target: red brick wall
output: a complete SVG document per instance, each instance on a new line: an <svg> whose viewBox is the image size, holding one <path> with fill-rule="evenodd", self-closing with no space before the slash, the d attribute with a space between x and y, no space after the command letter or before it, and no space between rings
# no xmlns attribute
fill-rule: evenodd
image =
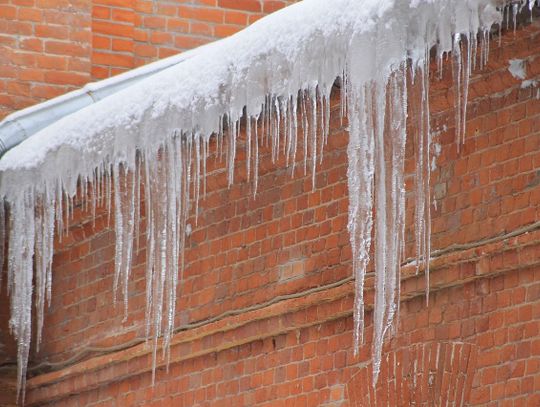
<svg viewBox="0 0 540 407"><path fill-rule="evenodd" d="M157 2L148 0L93 0L93 17L92 26L94 51L93 56L92 74L94 78L104 78L116 73L207 43L216 39L231 35L265 15L295 1L243 0L219 0L183 1L166 0Z"/></svg>
<svg viewBox="0 0 540 407"><path fill-rule="evenodd" d="M80 87L90 80L90 64L91 19L89 2L80 0L7 0L0 3L0 119L11 112Z"/></svg>
<svg viewBox="0 0 540 407"><path fill-rule="evenodd" d="M78 88L90 81L102 79L147 63L151 62L232 34L265 15L294 2L294 0L204 0L188 1L166 0L5 0L0 3L0 119L12 112Z"/></svg>
<svg viewBox="0 0 540 407"><path fill-rule="evenodd" d="M208 197L200 202L201 213L188 245L186 270L177 305L177 326L182 328L173 339L169 372L159 360L155 387L151 383L151 347L139 342L144 334L144 247L140 248L132 275L128 321L122 322L122 305L112 307L114 233L102 211L93 229L88 214L77 211L68 237L58 243L54 263L53 302L46 315L44 338L40 353L32 355L31 367L50 362L29 379L27 400L30 405L229 405L357 406L374 398L368 384L371 329L371 315L367 316L367 344L356 358L352 350L352 291L347 223L346 132L340 122L335 94L331 136L323 165L318 168L316 189L312 191L310 177L291 177L281 163L273 165L263 157L258 197L250 199L250 184L243 182L244 163L238 160L236 184L229 189L220 165L209 159ZM435 406L464 394L474 406L536 406L540 404L540 218L540 102L534 89L525 89L507 72L509 58L526 58L529 79L540 77L540 26L538 22L504 36L500 48L494 40L488 67L474 76L471 86L467 139L459 155L454 140L453 93L448 65L443 80L432 80L432 125L441 148L432 180L437 209L433 214L433 256L430 307L424 306L424 278L409 267L403 269L401 317L397 337L386 346L385 361L377 392L380 405L385 405L383 394L398 395L403 406L435 399ZM414 145L409 141L407 168L414 168ZM418 386L417 392L408 391L415 363ZM393 374L393 357L402 363L397 379ZM372 302L371 277L366 296L369 310ZM408 219L412 219L412 200L409 192ZM435 362L431 349L439 349L439 364ZM412 225L407 231L410 254L412 239ZM232 4L258 4L248 0ZM408 190L414 180L408 176Z"/></svg>

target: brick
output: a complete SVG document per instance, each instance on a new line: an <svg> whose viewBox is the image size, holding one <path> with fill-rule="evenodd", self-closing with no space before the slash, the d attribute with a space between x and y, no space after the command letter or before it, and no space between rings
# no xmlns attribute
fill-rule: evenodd
<svg viewBox="0 0 540 407"><path fill-rule="evenodd" d="M104 79L109 77L110 75L110 69L106 67L97 66L93 65L91 69L91 74L92 78L100 79Z"/></svg>
<svg viewBox="0 0 540 407"><path fill-rule="evenodd" d="M67 58L63 56L38 55L36 58L37 64L38 67L46 69L63 70L67 69Z"/></svg>
<svg viewBox="0 0 540 407"><path fill-rule="evenodd" d="M126 7L131 2L126 2L126 0L94 0L94 4L109 6Z"/></svg>
<svg viewBox="0 0 540 407"><path fill-rule="evenodd" d="M120 55L111 53L93 52L92 56L92 60L94 64L100 65L120 67L129 67L133 66L133 57L129 55Z"/></svg>
<svg viewBox="0 0 540 407"><path fill-rule="evenodd" d="M213 35L215 30L213 25L202 23L192 22L189 27L189 31L191 34L198 35L212 36Z"/></svg>
<svg viewBox="0 0 540 407"><path fill-rule="evenodd" d="M159 48L158 53L158 57L161 58L165 58L174 55L178 54L180 52L176 49L170 48Z"/></svg>
<svg viewBox="0 0 540 407"><path fill-rule="evenodd" d="M44 80L44 73L42 70L38 69L25 69L21 71L20 70L18 77L19 80L22 81L39 82L43 82Z"/></svg>
<svg viewBox="0 0 540 407"><path fill-rule="evenodd" d="M23 6L32 7L35 5L35 1L33 0L11 0L11 3L18 6Z"/></svg>
<svg viewBox="0 0 540 407"><path fill-rule="evenodd" d="M143 26L147 28L160 29L165 29L167 22L166 24L166 19L162 17L145 17L143 20Z"/></svg>
<svg viewBox="0 0 540 407"><path fill-rule="evenodd" d="M66 89L62 87L47 85L34 85L31 89L31 93L33 97L40 99L49 99L60 95L66 92Z"/></svg>
<svg viewBox="0 0 540 407"><path fill-rule="evenodd" d="M89 52L88 47L71 43L67 43L54 41L45 41L45 52L52 54L72 56L87 56Z"/></svg>
<svg viewBox="0 0 540 407"><path fill-rule="evenodd" d="M135 20L134 19L135 15L133 11L129 10L119 9L114 8L113 10L112 8L112 20L120 22L131 23Z"/></svg>
<svg viewBox="0 0 540 407"><path fill-rule="evenodd" d="M189 36L176 36L175 39L175 46L181 49L191 49L205 44L208 42L206 39Z"/></svg>
<svg viewBox="0 0 540 407"><path fill-rule="evenodd" d="M157 56L157 49L153 46L142 44L136 44L134 48L134 54L139 56L146 57L153 57Z"/></svg>
<svg viewBox="0 0 540 407"><path fill-rule="evenodd" d="M92 44L94 49L111 49L111 39L108 37L106 37L94 35L92 40Z"/></svg>
<svg viewBox="0 0 540 407"><path fill-rule="evenodd" d="M135 0L134 3L134 10L138 12L150 14L153 10L153 2L149 1Z"/></svg>
<svg viewBox="0 0 540 407"><path fill-rule="evenodd" d="M178 16L184 19L189 19L201 21L206 21L210 22L219 23L223 22L224 17L224 13L221 9L206 8L202 7L200 8L196 8L185 6L179 6L178 11Z"/></svg>
<svg viewBox="0 0 540 407"><path fill-rule="evenodd" d="M93 21L92 28L94 33L104 34L119 37L124 37L131 38L133 35L133 30L134 30L132 25L120 24L108 22L97 21Z"/></svg>
<svg viewBox="0 0 540 407"><path fill-rule="evenodd" d="M26 21L41 22L43 17L41 11L37 9L31 8L20 8L19 7L17 16L19 20Z"/></svg>
<svg viewBox="0 0 540 407"><path fill-rule="evenodd" d="M35 33L38 37L47 38L53 38L63 40L69 39L69 33L68 28L63 26L43 25L35 25Z"/></svg>
<svg viewBox="0 0 540 407"><path fill-rule="evenodd" d="M43 44L41 40L40 39L30 38L27 38L20 40L20 45L19 45L21 49L29 51L42 52L43 50Z"/></svg>
<svg viewBox="0 0 540 407"><path fill-rule="evenodd" d="M185 20L169 19L167 21L167 31L172 31L186 33L189 31L190 24Z"/></svg>
<svg viewBox="0 0 540 407"><path fill-rule="evenodd" d="M257 0L218 0L218 5L221 7L226 8L243 10L251 12L261 12L261 3Z"/></svg>
<svg viewBox="0 0 540 407"><path fill-rule="evenodd" d="M243 12L230 11L225 13L224 18L224 22L227 24L232 24L236 25L243 26L247 25L248 19L248 15L244 12Z"/></svg>
<svg viewBox="0 0 540 407"><path fill-rule="evenodd" d="M72 85L81 86L85 84L88 80L88 76L79 74L60 71L46 71L45 74L45 80L47 83L58 84Z"/></svg>
<svg viewBox="0 0 540 407"><path fill-rule="evenodd" d="M21 83L13 81L9 81L11 82L7 82L7 91L9 94L23 96L29 96L30 94L30 85L26 83Z"/></svg>
<svg viewBox="0 0 540 407"><path fill-rule="evenodd" d="M160 32L152 32L151 34L150 41L154 44L167 44L172 42L173 41L173 37L170 33Z"/></svg>
<svg viewBox="0 0 540 407"><path fill-rule="evenodd" d="M102 6L94 6L92 9L92 17L95 19L99 19L106 20L110 19L111 15L111 8Z"/></svg>
<svg viewBox="0 0 540 407"><path fill-rule="evenodd" d="M0 5L0 18L9 19L15 19L17 13L17 9L14 7L10 6Z"/></svg>
<svg viewBox="0 0 540 407"><path fill-rule="evenodd" d="M286 2L282 1L271 1L267 0L263 2L263 12L268 14L276 11L280 9L285 7L287 5Z"/></svg>
<svg viewBox="0 0 540 407"><path fill-rule="evenodd" d="M127 52L132 52L134 48L134 44L132 41L128 40L117 39L113 39L112 42L112 50L114 51Z"/></svg>
<svg viewBox="0 0 540 407"><path fill-rule="evenodd" d="M0 35L0 45L5 46L11 47L11 48L15 47L16 43L16 39L14 37L6 35Z"/></svg>
<svg viewBox="0 0 540 407"><path fill-rule="evenodd" d="M240 31L240 28L235 26L221 25L219 25L215 27L215 35L218 37L226 37L234 34L239 31Z"/></svg>
<svg viewBox="0 0 540 407"><path fill-rule="evenodd" d="M19 66L28 67L34 67L36 64L36 56L34 53L24 52L15 52L17 53L12 53L10 56L10 61L11 63Z"/></svg>
<svg viewBox="0 0 540 407"><path fill-rule="evenodd" d="M30 22L12 21L8 20L3 28L3 34L23 35L28 36L33 35L33 26Z"/></svg>

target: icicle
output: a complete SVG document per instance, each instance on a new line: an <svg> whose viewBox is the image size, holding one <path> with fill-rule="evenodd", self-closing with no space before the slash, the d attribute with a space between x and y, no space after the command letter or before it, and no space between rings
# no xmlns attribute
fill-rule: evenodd
<svg viewBox="0 0 540 407"><path fill-rule="evenodd" d="M194 178L195 200L195 226L198 222L199 202L200 198L201 174L202 167L201 162L201 145L200 134L196 133L193 137L195 146L194 147L196 156L195 159L195 174ZM234 171L234 162L233 164L233 173ZM236 133L235 136L236 139Z"/></svg>
<svg viewBox="0 0 540 407"><path fill-rule="evenodd" d="M282 128L283 129L279 131L283 134L282 151L282 155L287 159L288 159L287 155L287 151L289 143L290 135L290 126L289 103L289 97L283 100L279 98L280 117L281 115Z"/></svg>
<svg viewBox="0 0 540 407"><path fill-rule="evenodd" d="M517 3L513 3L515 4L512 4L513 25L513 31L514 35L516 34L517 24L517 16L519 12L519 4Z"/></svg>
<svg viewBox="0 0 540 407"><path fill-rule="evenodd" d="M293 146L294 128L293 130L294 123L293 116L292 118L293 113L293 109L292 104L293 106L292 96L290 96L287 101L287 139L285 153L284 151L285 157L285 162L286 167L289 167L291 160L292 150Z"/></svg>
<svg viewBox="0 0 540 407"><path fill-rule="evenodd" d="M62 202L63 197L62 188L59 180L55 183L56 205L55 209L56 229L58 232L59 240L62 241L62 233L64 229L63 226L63 200Z"/></svg>
<svg viewBox="0 0 540 407"><path fill-rule="evenodd" d="M348 66L342 71L342 75L340 78L341 82L340 93L340 115L341 125L343 125L343 120L348 112L347 110L348 92L349 85L348 80Z"/></svg>
<svg viewBox="0 0 540 407"><path fill-rule="evenodd" d="M324 146L326 146L328 142L328 138L330 133L330 125L331 103L331 99L330 101L331 95L327 94L324 99L325 101L325 110L324 131Z"/></svg>
<svg viewBox="0 0 540 407"><path fill-rule="evenodd" d="M167 315L165 331L163 335L164 339L164 352L166 356L167 364L168 369L170 358L170 342L174 328L174 321L176 298L176 291L178 279L178 274L179 224L177 221L179 213L178 208L178 193L177 189L178 181L176 177L178 165L178 153L175 148L175 144L171 143L168 147L166 152L166 156L167 200L167 233L169 237L166 250L167 254L166 261L166 309ZM196 175L196 182L200 189L201 147L200 134L195 135L197 168Z"/></svg>
<svg viewBox="0 0 540 407"><path fill-rule="evenodd" d="M249 183L251 176L251 153L252 149L251 144L252 144L251 125L251 117L246 117L246 178Z"/></svg>
<svg viewBox="0 0 540 407"><path fill-rule="evenodd" d="M349 92L349 105L350 111L348 157L349 216L348 227L353 257L353 271L355 279L354 326L354 350L356 355L363 340L364 318L364 284L365 276L369 262L369 253L371 245L371 233L373 221L372 205L374 182L374 143L372 131L373 127L371 121L372 117L368 108L371 104L371 94L362 87L357 86Z"/></svg>
<svg viewBox="0 0 540 407"><path fill-rule="evenodd" d="M239 123L235 120L229 118L228 144L227 156L228 180L228 186L230 187L234 182L234 169L236 154L237 130Z"/></svg>
<svg viewBox="0 0 540 407"><path fill-rule="evenodd" d="M140 213L141 205L141 166L142 168L140 151L136 156L135 169L135 178L133 182L135 187L134 202L135 206L134 221L135 231L134 229L135 243L135 252L138 252L140 247L139 243L140 241L140 227L141 211Z"/></svg>
<svg viewBox="0 0 540 407"><path fill-rule="evenodd" d="M462 127L462 82L463 72L461 45L461 34L456 34L454 39L453 58L454 91L455 107L455 118L456 138L458 147L458 151L461 147L462 135L461 131Z"/></svg>
<svg viewBox="0 0 540 407"><path fill-rule="evenodd" d="M111 165L106 167L105 170L105 201L107 209L107 225L109 228L110 224L111 216L112 212L111 208L112 204L112 163Z"/></svg>
<svg viewBox="0 0 540 407"><path fill-rule="evenodd" d="M21 398L24 405L26 377L31 338L32 321L31 317L33 264L35 237L35 219L34 215L35 201L34 192L27 191L20 199L11 206L10 228L10 237L8 257L8 293L11 297L10 307L11 311L11 317L9 323L10 329L17 342L17 401Z"/></svg>
<svg viewBox="0 0 540 407"><path fill-rule="evenodd" d="M460 34L456 34L454 38L453 59L454 85L455 111L455 117L456 135L458 151L465 140L468 97L469 85L471 73L471 37L469 33L464 37L466 40L464 45ZM466 55L463 54L462 46L466 47Z"/></svg>
<svg viewBox="0 0 540 407"><path fill-rule="evenodd" d="M114 185L115 230L115 270L113 288L113 301L116 306L117 294L120 281L122 278L122 274L123 268L122 264L124 252L124 230L124 222L125 220L122 212L123 204L121 196L120 182L122 166L118 164L113 171Z"/></svg>
<svg viewBox="0 0 540 407"><path fill-rule="evenodd" d="M47 190L43 199L38 199L35 214L35 274L36 302L35 306L37 316L36 347L39 351L44 317L45 302L50 303L51 297L52 265L54 234L54 201L50 198L48 190Z"/></svg>
<svg viewBox="0 0 540 407"><path fill-rule="evenodd" d="M154 208L152 196L152 192L154 180L156 162L147 156L144 158L145 176L145 181L144 183L147 225L146 236L146 308L145 312L146 330L146 338L150 338L151 330L153 325L152 320L152 311L154 307L154 298L153 294L154 286L154 257L156 238L155 240L154 212ZM152 356L155 357L155 351Z"/></svg>
<svg viewBox="0 0 540 407"><path fill-rule="evenodd" d="M273 141L272 146L273 144L272 152L273 150L273 164L277 161L279 155L280 147L280 138L281 118L281 114L278 100L276 97L272 106L275 111L276 112L272 115L272 119L275 115L275 120L272 121L273 127L272 139Z"/></svg>
<svg viewBox="0 0 540 407"><path fill-rule="evenodd" d="M325 114L326 112L324 102L324 96L320 90L319 90L318 94L317 101L319 108L320 113L317 118L318 124L317 123L319 141L318 139L318 148L319 152L318 157L318 163L322 165L324 155L323 153L325 144L325 140L326 136L325 131Z"/></svg>
<svg viewBox="0 0 540 407"><path fill-rule="evenodd" d="M253 144L254 148L254 164L253 173L254 171L253 180L253 196L255 196L257 192L258 187L259 169L259 148L258 123L257 125L258 118L256 118L255 121L255 136Z"/></svg>
<svg viewBox="0 0 540 407"><path fill-rule="evenodd" d="M429 273L430 251L430 156L430 129L429 106L429 52L426 50L425 58L419 69L421 78L420 87L420 111L418 115L417 134L416 182L416 211L415 215L416 231L416 239L417 271L423 263L426 280L426 303L429 299Z"/></svg>
<svg viewBox="0 0 540 407"><path fill-rule="evenodd" d="M219 126L217 134L216 149L216 161L219 156L221 162L222 159L223 149L223 139L224 131L223 127L224 123L224 118L222 115L219 120Z"/></svg>
<svg viewBox="0 0 540 407"><path fill-rule="evenodd" d="M304 154L303 157L304 161L303 168L304 175L307 175L308 151L308 142L309 126L308 115L309 113L306 106L306 96L305 91L301 93L301 115L302 119L303 137L303 150Z"/></svg>
<svg viewBox="0 0 540 407"><path fill-rule="evenodd" d="M293 128L292 133L292 140L291 144L292 156L291 160L292 160L291 176L294 176L296 166L296 162L298 145L298 95L295 95L292 100L292 124Z"/></svg>
<svg viewBox="0 0 540 407"><path fill-rule="evenodd" d="M391 117L392 165L392 201L394 210L393 215L393 230L390 237L393 239L393 249L392 253L393 257L390 263L393 267L392 276L393 280L391 290L392 295L391 300L392 307L395 307L395 315L391 314L388 318L388 325L396 321L394 333L397 331L397 322L399 319L401 286L400 267L404 250L405 234L405 217L406 213L405 204L405 150L407 134L407 109L408 105L407 96L407 63L403 63L398 71L392 76L391 89L392 90L390 107ZM429 186L428 182L428 200L430 195ZM428 111L428 122L429 120L429 109Z"/></svg>
<svg viewBox="0 0 540 407"><path fill-rule="evenodd" d="M207 191L207 162L209 155L209 137L206 137L203 144L204 153L203 162L203 195L206 199Z"/></svg>
<svg viewBox="0 0 540 407"><path fill-rule="evenodd" d="M376 384L380 370L381 357L384 338L385 318L387 307L386 281L385 276L388 271L387 257L389 249L387 245L387 213L389 206L387 191L387 169L385 164L386 154L386 149L384 137L385 111L386 103L384 85L375 83L373 91L374 105L370 113L374 116L375 163L375 195L374 199L376 208L375 233L375 297L373 315L374 324L373 351L373 385Z"/></svg>
<svg viewBox="0 0 540 407"><path fill-rule="evenodd" d="M311 104L311 116L310 141L309 145L311 150L311 165L312 187L313 191L315 189L316 177L317 153L317 137L318 131L317 124L318 120L317 118L318 114L317 105L317 89L313 87L310 91L309 100Z"/></svg>
<svg viewBox="0 0 540 407"><path fill-rule="evenodd" d="M4 264L5 262L6 226L6 219L5 202L3 198L0 201L0 291L2 288Z"/></svg>

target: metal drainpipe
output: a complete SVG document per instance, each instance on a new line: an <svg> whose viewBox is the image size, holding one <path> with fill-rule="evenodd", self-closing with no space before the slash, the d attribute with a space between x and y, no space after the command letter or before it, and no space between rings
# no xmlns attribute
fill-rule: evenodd
<svg viewBox="0 0 540 407"><path fill-rule="evenodd" d="M213 45L209 44L202 47L163 59L133 70L99 82L87 84L83 88L11 114L0 122L0 157L2 157L6 152L41 130L64 117L111 95L144 79L194 56L203 48Z"/></svg>

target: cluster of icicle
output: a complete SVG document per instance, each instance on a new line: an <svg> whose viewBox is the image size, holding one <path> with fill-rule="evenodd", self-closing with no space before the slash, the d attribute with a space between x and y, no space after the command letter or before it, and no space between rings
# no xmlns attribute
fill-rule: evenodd
<svg viewBox="0 0 540 407"><path fill-rule="evenodd" d="M0 163L1 177L0 191L7 205L0 205L2 244L8 230L8 288L11 300L10 328L18 343L18 389L24 389L31 339L33 290L37 318L36 343L39 347L45 303L51 300L53 238L68 228L76 193L94 214L100 205L114 211L116 238L114 292L121 291L127 315L128 285L133 258L138 248L140 235L146 239L146 316L148 337L154 340L154 365L160 336L166 358L173 333L177 290L182 275L188 218L206 190L206 161L210 153L210 137L216 137L219 154L226 154L229 184L233 184L237 140L241 132L245 135L247 173L256 194L261 142L271 142L273 160L283 153L289 167L304 159L296 172L311 173L314 181L316 167L329 134L330 92L337 77L341 80L342 114L348 118L350 138L348 180L350 200L349 223L356 291L354 314L355 350L363 343L364 309L364 277L372 260L375 272L375 289L373 351L374 383L378 377L384 337L394 328L399 310L399 269L403 259L405 216L404 162L408 120L414 121L416 153L416 220L417 262L429 277L430 241L430 191L429 59L431 47L436 46L439 66L451 52L456 92L456 134L461 141L464 137L469 76L476 63L486 64L491 26L502 23L508 4L500 0L399 0L383 2L370 0L306 0L264 19L236 36L220 43L221 52L213 48L132 90L127 90L57 123L9 153ZM146 230L140 232L141 202L145 204ZM514 17L523 6L534 4L523 1L510 6ZM373 243L374 259L369 258ZM409 94L414 98L409 109Z"/></svg>

